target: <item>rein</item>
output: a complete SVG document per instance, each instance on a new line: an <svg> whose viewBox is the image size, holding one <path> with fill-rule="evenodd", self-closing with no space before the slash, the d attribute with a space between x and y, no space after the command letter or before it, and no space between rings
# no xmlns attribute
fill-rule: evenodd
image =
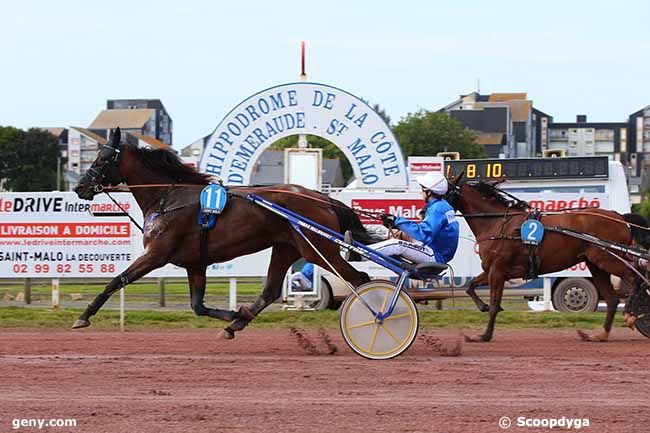
<svg viewBox="0 0 650 433"><path fill-rule="evenodd" d="M113 187L111 186L102 188L101 192L104 192L123 213L127 215L132 223L144 234L144 227L155 218L161 215L190 206L195 204L197 202L187 203L167 208L163 207L168 194L173 187L178 186L186 187L191 186L197 187L195 186L205 187L205 185L193 184L149 184L145 185L131 185L124 189L124 187ZM167 189L161 198L158 211L153 212L144 222L142 227L109 193L109 191L118 192L129 192L129 188L147 188L150 187L169 187Z"/></svg>
<svg viewBox="0 0 650 433"><path fill-rule="evenodd" d="M141 232L144 232L143 227L141 227L135 219L120 205L118 201L113 198L108 192L108 191L104 190L104 192L122 212L126 214L134 225L139 228Z"/></svg>
<svg viewBox="0 0 650 433"><path fill-rule="evenodd" d="M559 215L571 212L580 215L589 215L598 217L625 224L629 227L633 227L644 230L650 231L650 227L645 227L612 217L591 212L584 212L586 210L596 208L586 207L581 208L568 208L561 211L545 211L541 212L541 216L554 215ZM129 185L125 187L104 187L102 191L127 192L133 188L176 187L205 187L205 185L197 184L140 184L138 185ZM269 187L238 187L241 189L260 189L269 192L287 194L302 197L306 199L341 208L348 208L348 206L336 204L329 201L309 196L298 192L268 188ZM464 218L487 218L504 217L504 213L493 212L495 213L484 213L464 214L458 215ZM350 208L354 213L368 217L377 220L381 219L382 212L376 212L361 210ZM507 216L522 215L528 212L516 211L507 214ZM187 206L190 204L181 206L183 207ZM575 212L583 210L583 212Z"/></svg>
<svg viewBox="0 0 650 433"><path fill-rule="evenodd" d="M302 197L314 201L340 208L348 208L348 206L342 205L325 200L313 197L300 193L292 191L273 189L266 187L239 187L237 188L246 190L251 189L263 190L267 192L287 194ZM125 187L105 187L102 191L127 192L132 188L147 188L171 186L188 187L205 187L205 185L195 184L142 184L140 185L129 185ZM349 208L356 214L363 215L376 220L380 220L382 213ZM233 196L237 197L239 196L233 193Z"/></svg>

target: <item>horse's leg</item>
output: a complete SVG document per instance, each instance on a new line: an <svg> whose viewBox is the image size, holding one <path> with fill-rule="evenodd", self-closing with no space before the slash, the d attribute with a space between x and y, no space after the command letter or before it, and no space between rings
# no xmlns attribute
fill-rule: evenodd
<svg viewBox="0 0 650 433"><path fill-rule="evenodd" d="M631 292L628 294L623 312L624 314L624 321L627 326L632 330L636 330L635 323L637 319L633 313L632 306L637 302L640 295L640 291L645 289L642 282L638 282L636 280L632 283L626 283L631 287Z"/></svg>
<svg viewBox="0 0 650 433"><path fill-rule="evenodd" d="M590 341L603 342L607 341L610 333L615 315L619 302L619 298L614 289L611 282L611 275L607 272L601 269L591 262L587 262L587 265L592 275L592 280L600 295L607 302L607 312L604 324L604 331L596 335L592 336L587 335L585 332L578 330L577 333L583 341Z"/></svg>
<svg viewBox="0 0 650 433"><path fill-rule="evenodd" d="M235 319L236 313L232 311L206 307L204 303L206 280L205 268L197 268L195 269L187 269L188 279L191 296L191 306L196 315L201 316L206 316L226 321L230 321Z"/></svg>
<svg viewBox="0 0 650 433"><path fill-rule="evenodd" d="M126 270L116 277L112 279L102 292L89 304L84 312L79 317L72 327L74 329L83 328L90 325L90 317L94 316L110 297L114 293L128 284L137 280L153 270L166 265L166 260L161 255L153 252L149 252L141 256L132 263Z"/></svg>
<svg viewBox="0 0 650 433"><path fill-rule="evenodd" d="M301 256L291 244L279 244L273 247L272 254L268 270L266 283L262 293L253 304L247 307L243 305L235 315L235 319L224 330L223 336L227 339L233 339L236 331L239 331L245 328L251 320L265 308L276 300L281 296L283 281L288 269Z"/></svg>
<svg viewBox="0 0 650 433"><path fill-rule="evenodd" d="M503 293L505 281L505 272L496 264L490 268L488 276L488 283L490 287L489 321L485 333L482 335L474 338L466 337L466 340L470 342L487 342L492 339L497 315L502 310L500 305Z"/></svg>
<svg viewBox="0 0 650 433"><path fill-rule="evenodd" d="M489 306L482 301L475 291L477 287L485 284L488 280L488 276L486 272L483 272L471 280L466 291L466 292L471 298L474 302L479 310L479 311L484 312L489 312Z"/></svg>
<svg viewBox="0 0 650 433"><path fill-rule="evenodd" d="M318 252L310 245L304 242L298 243L298 251L302 257L320 267L335 274L340 274L343 279L351 284L355 287L359 286L370 281L369 277L365 272L361 272L356 269L340 255L339 248L335 243L318 238L312 241ZM328 260L323 260L320 254Z"/></svg>

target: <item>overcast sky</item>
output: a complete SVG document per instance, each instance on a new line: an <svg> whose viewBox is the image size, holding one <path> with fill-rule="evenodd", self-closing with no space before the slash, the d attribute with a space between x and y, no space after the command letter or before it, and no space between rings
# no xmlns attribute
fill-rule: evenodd
<svg viewBox="0 0 650 433"><path fill-rule="evenodd" d="M307 41L307 71L309 80L336 86L383 106L394 121L418 109L437 109L475 88L480 77L480 92L527 92L536 107L562 121L573 121L576 114L587 114L592 121L618 121L650 103L650 1L555 1L537 2L511 1L316 1L137 1L35 1L3 1L0 28L0 125L29 126L88 126L109 98L160 98L174 121L174 147L180 148L213 131L223 116L246 97L267 87L297 80L299 73L299 42Z"/></svg>

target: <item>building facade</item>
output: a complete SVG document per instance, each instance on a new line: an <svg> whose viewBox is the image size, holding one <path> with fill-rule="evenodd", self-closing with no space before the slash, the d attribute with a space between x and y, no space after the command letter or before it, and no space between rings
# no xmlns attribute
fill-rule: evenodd
<svg viewBox="0 0 650 433"><path fill-rule="evenodd" d="M107 101L107 109L100 112L88 128L90 130L106 138L119 126L122 131L130 132L152 137L170 146L172 145L172 120L159 99L121 99Z"/></svg>
<svg viewBox="0 0 650 433"><path fill-rule="evenodd" d="M448 113L452 117L460 121L464 126L477 132L477 143L483 145L488 156L492 158L503 157L507 158L530 157L542 152L542 137L544 133L544 127L553 119L541 111L534 108L532 101L527 99L527 93L493 93L489 95L482 95L476 91L466 95L461 95L459 99L444 107L440 111Z"/></svg>
<svg viewBox="0 0 650 433"><path fill-rule="evenodd" d="M624 122L587 122L587 115L578 115L575 122L565 123L561 122L548 124L548 140L545 144L545 150L557 149L565 152L567 156L592 156L596 155L607 156L614 160L620 161L625 165L629 164L627 140L627 130L628 124Z"/></svg>
<svg viewBox="0 0 650 433"><path fill-rule="evenodd" d="M67 171L79 175L85 173L95 160L100 146L107 144L107 140L103 137L87 129L78 127L69 127L68 132L67 167Z"/></svg>

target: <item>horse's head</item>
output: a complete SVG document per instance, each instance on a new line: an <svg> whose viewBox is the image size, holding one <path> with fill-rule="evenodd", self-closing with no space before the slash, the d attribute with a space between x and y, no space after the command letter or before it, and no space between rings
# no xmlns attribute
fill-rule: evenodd
<svg viewBox="0 0 650 433"><path fill-rule="evenodd" d="M121 148L120 144L121 140L121 134L119 126L115 131L109 144L103 145L100 149L97 157L91 166L81 178L77 186L74 190L80 199L92 200L96 194L102 192L104 187L109 186L117 185L123 181L120 171Z"/></svg>
<svg viewBox="0 0 650 433"><path fill-rule="evenodd" d="M524 202L511 201L509 197L504 196L505 193L496 186L504 180L494 181L468 181L462 179L464 172L452 180L449 180L449 188L445 198L454 209L462 213L467 212L485 212L500 211L506 207L520 207L527 204Z"/></svg>
<svg viewBox="0 0 650 433"><path fill-rule="evenodd" d="M460 210L461 203L461 189L463 185L462 178L464 174L464 171L459 174L459 175L452 179L448 180L448 190L444 197L447 202L451 205L454 210Z"/></svg>

